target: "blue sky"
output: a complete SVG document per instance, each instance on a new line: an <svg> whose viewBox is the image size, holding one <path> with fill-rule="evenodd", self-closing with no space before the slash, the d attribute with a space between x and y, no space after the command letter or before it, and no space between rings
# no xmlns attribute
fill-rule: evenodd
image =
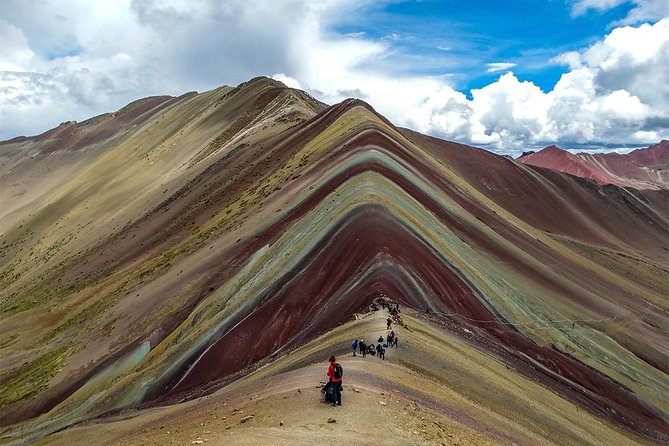
<svg viewBox="0 0 669 446"><path fill-rule="evenodd" d="M583 15L573 17L570 3L556 0L539 1L517 0L492 1L482 0L459 1L455 0L425 0L421 1L406 1L371 7L365 15L351 18L335 28L339 33L363 33L370 38L391 41L393 47L402 58L412 57L423 62L406 68L412 73L436 75L453 74L454 87L464 91L485 86L492 82L499 76L499 72L488 73L480 68L486 63L504 62L517 64L512 69L520 79L532 81L544 91L549 91L568 68L549 61L563 52L585 48L594 43L611 30L611 24L623 19L635 5L626 2L606 11L589 10Z"/></svg>
<svg viewBox="0 0 669 446"><path fill-rule="evenodd" d="M428 134L510 154L555 143L566 148L609 150L646 146L669 136L669 0L506 0L502 1L286 0L117 0L109 3L90 0L3 0L0 15L0 139L40 133L66 120L80 120L120 108L137 98L235 85L258 75L271 76L332 104L354 95L365 100L397 124Z"/></svg>

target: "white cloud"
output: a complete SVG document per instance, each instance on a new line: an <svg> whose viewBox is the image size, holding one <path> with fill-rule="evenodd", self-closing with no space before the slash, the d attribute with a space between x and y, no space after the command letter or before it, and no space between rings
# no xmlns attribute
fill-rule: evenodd
<svg viewBox="0 0 669 446"><path fill-rule="evenodd" d="M630 4L634 5L624 18L614 23L614 25L620 25L635 24L647 21L655 21L663 18L669 16L669 2L666 0L576 0L572 2L572 16L580 16L585 14L592 9L600 12L604 12L624 4Z"/></svg>
<svg viewBox="0 0 669 446"><path fill-rule="evenodd" d="M576 69L582 66L581 58L581 54L576 51L570 51L561 54L551 59L550 62L568 66L571 69Z"/></svg>
<svg viewBox="0 0 669 446"><path fill-rule="evenodd" d="M591 79L587 84L581 80L574 86L581 85L581 89L587 92L584 87L593 89L599 97L605 97L618 91L623 90L636 97L650 108L649 111L666 116L669 103L669 76L666 68L669 64L669 19L664 19L652 25L644 24L637 27L628 26L614 29L609 35L580 54L571 54L563 59L568 62L573 71L584 70ZM561 85L559 82L555 89L560 89Z"/></svg>
<svg viewBox="0 0 669 446"><path fill-rule="evenodd" d="M547 114L548 109L551 103L551 97L543 93L537 86L530 82L520 82L511 72L501 76L498 81L480 89L472 91L473 100L472 106L478 119L490 133L499 135L500 146L507 147L521 146L528 140L543 141L552 140L554 135L547 133L551 130Z"/></svg>
<svg viewBox="0 0 669 446"><path fill-rule="evenodd" d="M649 0L645 1L641 0L637 0L633 2L637 6L631 10L626 17L617 23L618 25L635 24L647 21L654 21L669 16L669 3L665 0Z"/></svg>
<svg viewBox="0 0 669 446"><path fill-rule="evenodd" d="M187 91L209 89L225 83L234 85L257 75L306 70L305 54L312 42L333 54L331 59L319 51L318 63L345 75L347 69L369 60L372 55L382 53L384 45L353 36L334 41L325 38L315 41L309 34L313 31L320 36L331 20L365 7L369 1L327 0L316 2L305 0L230 0L223 2L216 0L123 0L92 2L85 0L43 0L38 8L22 0L3 0L0 16L0 105L0 139L43 131L69 119L81 120L96 114L115 110L140 97L159 94L180 94ZM17 70L26 73L19 82L14 74Z"/></svg>
<svg viewBox="0 0 669 446"><path fill-rule="evenodd" d="M493 63L488 63L486 64L487 68L486 72L491 73L493 72L506 71L516 66L517 65L516 63L502 62L497 62Z"/></svg>
<svg viewBox="0 0 669 446"><path fill-rule="evenodd" d="M23 71L23 67L29 64L34 55L33 51L29 47L28 41L23 32L18 28L0 18L0 48L4 48L0 55L0 71Z"/></svg>
<svg viewBox="0 0 669 446"><path fill-rule="evenodd" d="M473 91L471 100L448 85L443 79L425 76L391 76L369 69L362 64L352 64L340 72L317 70L290 73L306 88L316 92L325 101L334 102L345 98L343 93L356 89L379 110L398 124L446 138L484 146L504 152L514 152L524 147L553 142L580 144L644 144L656 142L667 135L666 122L669 115L669 85L665 68L668 63L669 19L654 24L615 29L601 41L583 51L566 53L555 59L569 64L571 70L564 74L552 90L545 93L530 81L521 82L513 73L506 73L493 83ZM321 45L319 36L311 44L311 51L324 51L336 41ZM370 52L372 59L383 57L385 49L380 47L377 52ZM648 128L651 122L657 122L661 127ZM643 51L634 50L643 46Z"/></svg>
<svg viewBox="0 0 669 446"><path fill-rule="evenodd" d="M300 82L295 79L288 76L283 73L277 73L271 76L272 78L281 82L287 86L291 88L304 90L304 88L300 83Z"/></svg>
<svg viewBox="0 0 669 446"><path fill-rule="evenodd" d="M601 12L606 11L627 2L629 0L575 0L572 5L572 14L575 16L579 16L584 14L588 12L588 10L593 9L597 10Z"/></svg>
<svg viewBox="0 0 669 446"><path fill-rule="evenodd" d="M560 54L553 61L570 67L551 91L545 92L529 81L520 81L511 71L503 74L494 82L471 92L471 98L453 88L447 76L410 75L392 70L400 58L391 39L372 39L363 33L337 34L335 25L352 14L364 12L370 1L334 0L314 2L307 0L232 0L225 2L210 0L122 0L110 2L72 1L65 7L61 0L46 0L39 12L17 0L4 0L0 24L0 43L5 49L0 56L0 139L43 131L65 120L82 119L119 108L135 99L152 94L178 94L195 89L202 91L225 83L233 85L258 75L272 75L290 86L305 89L324 102L334 103L352 95L364 99L397 124L449 139L482 146L507 153L547 142L595 144L647 144L668 136L669 84L665 68L669 65L669 19L634 27L615 28L609 35L587 49ZM487 70L504 71L514 68L510 62L488 63Z"/></svg>

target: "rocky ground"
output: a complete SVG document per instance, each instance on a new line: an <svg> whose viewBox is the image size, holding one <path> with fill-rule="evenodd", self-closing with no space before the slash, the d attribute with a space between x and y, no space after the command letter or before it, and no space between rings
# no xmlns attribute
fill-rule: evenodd
<svg viewBox="0 0 669 446"><path fill-rule="evenodd" d="M246 445L267 444L303 445L334 441L344 444L430 445L539 444L644 444L642 440L588 413L473 347L413 313L404 315L409 328L394 327L400 339L399 348L387 350L386 359L353 357L348 349L351 339L363 337L369 342L385 334L385 312L379 311L361 317L292 352L284 354L271 363L210 395L176 405L123 413L107 419L93 421L61 432L41 440L38 444L84 445L111 444L123 445L204 444ZM320 385L326 380L327 356L336 354L345 371L343 405L337 408L321 402Z"/></svg>

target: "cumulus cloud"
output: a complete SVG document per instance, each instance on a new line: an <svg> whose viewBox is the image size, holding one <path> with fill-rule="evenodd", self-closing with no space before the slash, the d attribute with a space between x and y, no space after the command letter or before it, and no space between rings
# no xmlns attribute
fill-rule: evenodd
<svg viewBox="0 0 669 446"><path fill-rule="evenodd" d="M24 66L30 63L30 60L34 57L34 53L30 48L27 39L20 29L1 19L0 20L0 47L4 48L0 56L0 71L22 71Z"/></svg>
<svg viewBox="0 0 669 446"><path fill-rule="evenodd" d="M346 71L382 52L385 46L354 35L335 40L310 38L312 30L318 34L345 11L353 13L370 1L328 0L316 2L305 0L230 0L223 2L216 0L119 0L104 2L92 2L85 0L43 0L38 8L22 0L3 0L0 16L0 114L0 139L42 131L70 119L80 120L99 113L115 110L140 97L159 94L178 94L193 90L203 91L224 84L234 85L257 75L308 70L306 59L311 53L319 58L312 62L345 75ZM317 44L323 51L313 52L310 47Z"/></svg>
<svg viewBox="0 0 669 446"><path fill-rule="evenodd" d="M316 70L296 71L289 75L288 82L297 82L327 102L337 102L353 90L398 124L441 137L469 143L505 153L515 153L525 148L551 143L582 145L650 144L668 136L669 130L665 125L669 117L669 80L665 69L669 64L669 20L665 19L654 24L616 28L602 40L583 50L558 55L553 62L568 65L569 71L563 75L551 91L545 92L530 81L520 81L513 72L507 72L489 85L471 91L471 99L451 87L444 79L426 76L392 76L365 68L362 64L353 64L338 72ZM384 57L384 48L368 52L372 58ZM314 44L311 51L321 51L322 45Z"/></svg>
<svg viewBox="0 0 669 446"><path fill-rule="evenodd" d="M156 94L179 94L192 90L206 90L222 84L234 85L257 75L271 75L292 87L305 89L324 102L334 103L353 95L367 101L397 124L427 133L508 153L549 142L567 144L648 144L667 136L669 85L665 68L669 65L669 18L653 24L619 27L591 47L558 55L552 61L568 68L552 90L546 92L513 74L511 62L493 62L481 69L502 74L495 82L466 94L453 88L449 76L417 75L393 70L402 55L397 52L394 39L369 37L365 32L337 33L337 24L352 14L363 14L372 0L287 0L279 3L269 0L121 0L110 2L45 0L41 8L33 8L18 0L4 0L0 16L0 98L0 139L43 131L65 120L83 119L102 112L115 110L140 97ZM588 8L615 3L590 1Z"/></svg>
<svg viewBox="0 0 669 446"><path fill-rule="evenodd" d="M557 136L580 142L596 140L613 143L617 141L644 142L661 139L669 133L669 128L660 125L668 116L669 85L666 67L669 63L669 19L664 19L653 25L645 24L638 27L623 27L615 29L601 41L579 54L571 54L563 59L573 69L562 77L550 94L552 98L552 104L549 110L560 131ZM648 130L647 122L656 122L652 132Z"/></svg>

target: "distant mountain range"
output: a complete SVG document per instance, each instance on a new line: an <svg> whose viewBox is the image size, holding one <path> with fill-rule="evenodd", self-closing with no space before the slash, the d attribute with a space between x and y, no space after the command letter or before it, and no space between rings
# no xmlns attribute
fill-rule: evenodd
<svg viewBox="0 0 669 446"><path fill-rule="evenodd" d="M669 141L663 141L644 149L637 149L627 154L607 153L592 154L588 153L573 154L556 146L549 146L538 152L525 152L517 160L525 164L556 170L577 176L594 180L599 184L611 184L639 189L667 189L669 185Z"/></svg>
<svg viewBox="0 0 669 446"><path fill-rule="evenodd" d="M573 155L554 146L516 160L397 127L362 100L351 99L329 106L269 78L255 78L236 87L224 86L207 92L140 99L121 110L78 123L68 122L43 134L0 142L0 443L115 444L217 444L311 444L315 441L381 444L667 444L668 343L669 223L666 182L667 142L626 155ZM379 297L399 302L404 322L393 325L401 341L385 359L352 357L351 342L362 337L370 344L386 334L388 311L370 312L370 304ZM345 370L344 409L318 403L329 355L337 355Z"/></svg>

